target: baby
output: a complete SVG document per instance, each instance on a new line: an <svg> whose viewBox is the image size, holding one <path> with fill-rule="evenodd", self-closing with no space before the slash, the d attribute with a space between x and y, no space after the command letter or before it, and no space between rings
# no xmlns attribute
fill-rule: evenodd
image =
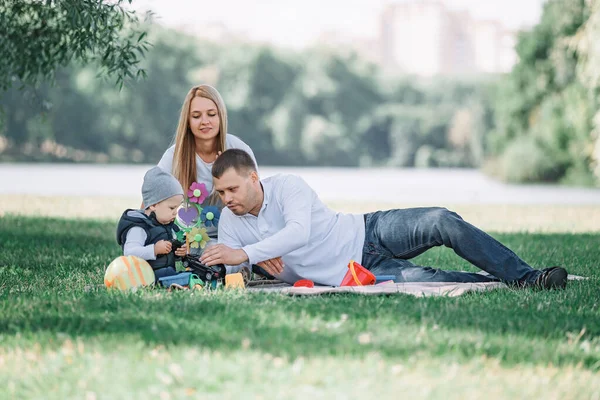
<svg viewBox="0 0 600 400"><path fill-rule="evenodd" d="M120 218L117 229L117 243L122 246L125 256L133 255L144 259L152 266L157 282L159 278L176 274L175 263L176 257L183 257L186 253L186 245L172 251L172 240L176 238L176 232L180 229L174 222L179 207L183 200L183 190L179 182L170 174L164 171L159 167L154 167L145 173L142 189L143 205L144 209L139 210L127 209Z"/></svg>

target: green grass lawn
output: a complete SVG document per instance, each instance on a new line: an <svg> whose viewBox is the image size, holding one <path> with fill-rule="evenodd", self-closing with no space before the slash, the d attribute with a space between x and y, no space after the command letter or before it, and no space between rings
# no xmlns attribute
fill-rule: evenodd
<svg viewBox="0 0 600 400"><path fill-rule="evenodd" d="M584 281L570 281L566 291L502 290L464 295L456 298L417 298L407 295L382 296L336 295L308 298L236 291L170 292L153 288L130 293L108 292L101 285L105 266L121 252L114 239L115 222L4 215L0 219L0 398L127 398L263 398L301 399L362 398L489 398L600 399L600 234L492 234L536 267L564 265L570 273L591 277ZM420 257L419 264L454 269L475 270L448 249L433 249Z"/></svg>

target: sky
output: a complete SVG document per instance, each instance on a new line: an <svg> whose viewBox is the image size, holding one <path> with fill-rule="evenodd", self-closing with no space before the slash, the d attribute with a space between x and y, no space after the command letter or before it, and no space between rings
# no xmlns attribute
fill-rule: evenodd
<svg viewBox="0 0 600 400"><path fill-rule="evenodd" d="M159 23L169 26L197 24L199 29L203 23L222 23L230 30L251 40L270 43L282 47L302 48L313 44L321 33L334 31L352 37L375 38L378 31L378 21L383 10L387 4L418 0L213 0L134 0L133 5L139 10L151 9ZM544 0L442 0L450 9L467 10L477 19L496 19L508 28L515 29L535 25L539 20Z"/></svg>

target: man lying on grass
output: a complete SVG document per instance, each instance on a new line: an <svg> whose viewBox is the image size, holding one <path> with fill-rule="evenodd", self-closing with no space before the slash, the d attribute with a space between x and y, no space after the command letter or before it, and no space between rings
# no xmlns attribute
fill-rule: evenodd
<svg viewBox="0 0 600 400"><path fill-rule="evenodd" d="M474 282L501 281L520 287L534 287L544 289L565 288L568 274L564 268L554 267L538 270L532 268L512 251L484 232L465 221L459 215L444 208L416 208L379 211L362 215L336 213L324 205L313 190L299 177L292 175L279 175L260 180L252 158L241 149L229 149L219 156L212 168L214 187L225 205L219 223L218 244L205 250L201 257L203 264L212 265L221 263L233 266L248 264L257 264L277 278L291 284L300 279L309 279L318 284L339 286L345 274L350 260L355 260L376 275L395 275L395 282ZM435 246L451 247L458 255L491 275L454 271L448 271L415 265L408 260Z"/></svg>

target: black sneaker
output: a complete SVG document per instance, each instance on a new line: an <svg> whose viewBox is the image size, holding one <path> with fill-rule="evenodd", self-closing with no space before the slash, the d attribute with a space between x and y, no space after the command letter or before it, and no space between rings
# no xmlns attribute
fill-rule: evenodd
<svg viewBox="0 0 600 400"><path fill-rule="evenodd" d="M566 286L568 273L564 268L555 266L549 268L543 269L541 273L536 280L533 285L540 289L564 289Z"/></svg>

